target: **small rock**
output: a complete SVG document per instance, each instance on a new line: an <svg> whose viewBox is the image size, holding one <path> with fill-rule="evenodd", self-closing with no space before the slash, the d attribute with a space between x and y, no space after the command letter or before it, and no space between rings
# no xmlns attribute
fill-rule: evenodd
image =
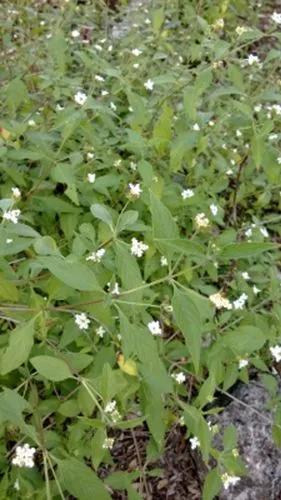
<svg viewBox="0 0 281 500"><path fill-rule="evenodd" d="M238 436L238 447L240 455L247 467L248 475L242 478L237 485L226 491L222 491L219 497L220 500L276 500L280 499L281 491L281 449L277 448L273 441L272 436L271 423L265 419L271 419L271 414L266 408L266 404L270 397L264 387L260 383L252 381L247 385L241 385L233 392L233 396L257 410L259 414L233 400L223 412L216 417L216 422L220 425L221 431L217 436L214 441L215 446L219 446L224 429L232 423L236 428Z"/></svg>

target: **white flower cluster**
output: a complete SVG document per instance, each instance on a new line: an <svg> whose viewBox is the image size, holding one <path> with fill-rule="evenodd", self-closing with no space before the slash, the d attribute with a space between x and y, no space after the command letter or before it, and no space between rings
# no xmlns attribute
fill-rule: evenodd
<svg viewBox="0 0 281 500"><path fill-rule="evenodd" d="M214 304L217 309L228 309L228 310L232 309L232 305L231 302L220 293L219 292L209 296L210 301Z"/></svg>
<svg viewBox="0 0 281 500"><path fill-rule="evenodd" d="M137 257L142 257L144 253L149 249L148 245L142 242L137 240L136 238L132 238L131 243L131 254Z"/></svg>
<svg viewBox="0 0 281 500"><path fill-rule="evenodd" d="M4 220L6 220L12 222L13 224L17 224L21 213L22 212L18 209L14 209L12 210L8 210L4 211L3 216L2 216Z"/></svg>
<svg viewBox="0 0 281 500"><path fill-rule="evenodd" d="M271 354L277 363L281 361L281 346L277 345L270 347L270 350Z"/></svg>
<svg viewBox="0 0 281 500"><path fill-rule="evenodd" d="M102 327L104 326L99 326L96 330L96 335L97 333L98 337L103 338L106 332L106 330Z"/></svg>
<svg viewBox="0 0 281 500"><path fill-rule="evenodd" d="M104 441L103 445L102 446L103 449L109 449L109 450L113 448L114 442L114 438L111 438L107 437Z"/></svg>
<svg viewBox="0 0 281 500"><path fill-rule="evenodd" d="M36 452L36 449L32 447L31 448L29 444L25 444L22 446L17 446L16 449L16 453L13 459L12 460L12 464L17 466L20 467L25 467L30 468L34 467L35 463L34 462L34 456Z"/></svg>
<svg viewBox="0 0 281 500"><path fill-rule="evenodd" d="M78 90L74 96L74 101L78 104L82 106L83 105L84 105L87 100L87 95L83 92Z"/></svg>
<svg viewBox="0 0 281 500"><path fill-rule="evenodd" d="M193 450L194 450L199 447L200 447L200 442L198 438L198 437L195 436L195 437L189 439L192 451Z"/></svg>
<svg viewBox="0 0 281 500"><path fill-rule="evenodd" d="M249 362L247 359L240 359L239 362L239 370L244 368L244 367L248 366Z"/></svg>
<svg viewBox="0 0 281 500"><path fill-rule="evenodd" d="M87 330L89 327L90 323L90 319L87 317L86 313L82 313L78 314L75 314L75 322L80 330Z"/></svg>
<svg viewBox="0 0 281 500"><path fill-rule="evenodd" d="M144 83L144 88L145 86L146 90L153 91L154 85L154 84L153 80L149 79Z"/></svg>
<svg viewBox="0 0 281 500"><path fill-rule="evenodd" d="M152 321L147 324L149 330L152 334L153 335L157 336L161 336L163 332L162 331L162 327L161 329L160 323L157 319L156 321Z"/></svg>
<svg viewBox="0 0 281 500"><path fill-rule="evenodd" d="M11 188L13 198L16 199L20 199L21 197L21 191L18 189L20 188L14 187Z"/></svg>
<svg viewBox="0 0 281 500"><path fill-rule="evenodd" d="M186 380L186 375L182 372L178 372L180 373L174 373L170 376L179 384L181 384L185 382Z"/></svg>
<svg viewBox="0 0 281 500"><path fill-rule="evenodd" d="M104 248L101 248L96 251L92 252L86 259L86 261L101 262L102 259L106 252Z"/></svg>
<svg viewBox="0 0 281 500"><path fill-rule="evenodd" d="M204 228L208 227L209 223L209 219L206 217L205 213L200 213L195 216L195 222L198 228Z"/></svg>
<svg viewBox="0 0 281 500"><path fill-rule="evenodd" d="M130 195L135 198L139 198L142 192L142 190L139 183L135 184L131 183L129 183L128 188L129 186Z"/></svg>
<svg viewBox="0 0 281 500"><path fill-rule="evenodd" d="M183 200L188 199L194 196L194 191L191 189L186 189L181 192L181 197L182 195Z"/></svg>
<svg viewBox="0 0 281 500"><path fill-rule="evenodd" d="M248 299L248 295L246 293L242 293L240 297L233 302L233 306L235 310L242 310L244 308L245 304Z"/></svg>
<svg viewBox="0 0 281 500"><path fill-rule="evenodd" d="M91 182L91 184L95 182L96 178L96 174L94 173L88 173L87 175L87 179L90 184Z"/></svg>
<svg viewBox="0 0 281 500"><path fill-rule="evenodd" d="M221 477L223 484L225 490L227 490L229 487L234 486L240 481L240 477L232 475L227 474L229 473L224 473Z"/></svg>
<svg viewBox="0 0 281 500"><path fill-rule="evenodd" d="M106 404L105 409L104 408L105 413L110 415L111 419L114 423L118 422L121 418L121 416L116 406L117 406L117 404L115 400L113 400Z"/></svg>
<svg viewBox="0 0 281 500"><path fill-rule="evenodd" d="M272 21L276 23L277 24L281 24L281 13L277 13L275 10L271 16Z"/></svg>

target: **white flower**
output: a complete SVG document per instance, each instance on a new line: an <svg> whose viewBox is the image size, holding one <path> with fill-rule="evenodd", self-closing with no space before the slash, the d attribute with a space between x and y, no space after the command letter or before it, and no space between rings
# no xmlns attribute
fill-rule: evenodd
<svg viewBox="0 0 281 500"><path fill-rule="evenodd" d="M261 111L262 107L262 106L263 105L259 104L255 106L254 109L255 112L258 113Z"/></svg>
<svg viewBox="0 0 281 500"><path fill-rule="evenodd" d="M102 90L101 93L102 96L106 96L110 94L109 93L107 90Z"/></svg>
<svg viewBox="0 0 281 500"><path fill-rule="evenodd" d="M166 257L165 256L161 256L160 261L161 266L164 267L168 265L168 261Z"/></svg>
<svg viewBox="0 0 281 500"><path fill-rule="evenodd" d="M111 101L110 104L110 108L114 111L118 110L117 109L116 104L115 106L114 102Z"/></svg>
<svg viewBox="0 0 281 500"><path fill-rule="evenodd" d="M180 373L174 373L171 375L174 380L179 384L181 384L185 382L186 380L186 375L182 372L178 372Z"/></svg>
<svg viewBox="0 0 281 500"><path fill-rule="evenodd" d="M252 289L254 294L256 295L262 291L257 287L254 285Z"/></svg>
<svg viewBox="0 0 281 500"><path fill-rule="evenodd" d="M249 362L247 359L240 359L239 362L239 369L243 369L244 367L248 366Z"/></svg>
<svg viewBox="0 0 281 500"><path fill-rule="evenodd" d="M97 44L95 44L94 47L97 51L101 52L103 50L102 46L101 46Z"/></svg>
<svg viewBox="0 0 281 500"><path fill-rule="evenodd" d="M115 295L120 295L119 283L118 285L117 281L114 285L114 286L111 291L112 294Z"/></svg>
<svg viewBox="0 0 281 500"><path fill-rule="evenodd" d="M32 447L31 448L29 444L25 444L22 446L17 446L16 448L16 452L15 456L12 460L12 464L17 466L20 467L25 467L30 468L34 467L35 463L34 462L34 454L36 453L36 449Z"/></svg>
<svg viewBox="0 0 281 500"><path fill-rule="evenodd" d="M101 338L103 338L105 333L106 333L106 330L101 326L99 326L96 330L96 334Z"/></svg>
<svg viewBox="0 0 281 500"><path fill-rule="evenodd" d="M233 170L232 169L228 169L226 172L226 174L230 176L231 175L233 174Z"/></svg>
<svg viewBox="0 0 281 500"><path fill-rule="evenodd" d="M87 175L87 179L89 183L94 183L96 179L96 174L94 173L88 173Z"/></svg>
<svg viewBox="0 0 281 500"><path fill-rule="evenodd" d="M9 238L6 239L6 244L11 244L13 241L13 239Z"/></svg>
<svg viewBox="0 0 281 500"><path fill-rule="evenodd" d="M157 319L156 321L152 321L147 324L149 325L147 325L150 332L154 335L159 336L163 333L161 328L160 323Z"/></svg>
<svg viewBox="0 0 281 500"><path fill-rule="evenodd" d="M189 439L192 451L193 450L194 450L199 447L200 447L200 443L199 439L195 436L195 437Z"/></svg>
<svg viewBox="0 0 281 500"><path fill-rule="evenodd" d="M221 293L218 292L209 296L209 300L214 304L217 309L222 309L224 308L230 310L232 309L232 305L228 299L224 297Z"/></svg>
<svg viewBox="0 0 281 500"><path fill-rule="evenodd" d="M224 19L222 18L218 18L213 24L214 29L223 29L224 25Z"/></svg>
<svg viewBox="0 0 281 500"><path fill-rule="evenodd" d="M88 152L87 154L87 158L88 160L92 160L94 157L94 153ZM94 175L95 177L95 174L88 174L88 176L90 175ZM88 177L89 182L91 182L89 179Z"/></svg>
<svg viewBox="0 0 281 500"><path fill-rule="evenodd" d="M144 84L144 86L147 90L152 91L154 87L154 81L150 79L148 79Z"/></svg>
<svg viewBox="0 0 281 500"><path fill-rule="evenodd" d="M240 477L232 475L227 474L229 473L224 473L221 477L225 491L226 490L231 486L235 486L240 480Z"/></svg>
<svg viewBox="0 0 281 500"><path fill-rule="evenodd" d="M80 32L76 29L71 31L71 36L74 38L78 38L80 36Z"/></svg>
<svg viewBox="0 0 281 500"><path fill-rule="evenodd" d="M208 123L209 126L212 127L216 124L215 123L213 120L210 120Z"/></svg>
<svg viewBox="0 0 281 500"><path fill-rule="evenodd" d="M114 438L109 438L107 437L104 442L102 446L103 449L109 449L109 450L113 448L114 442Z"/></svg>
<svg viewBox="0 0 281 500"><path fill-rule="evenodd" d="M95 75L95 80L99 82L103 82L106 80L100 75Z"/></svg>
<svg viewBox="0 0 281 500"><path fill-rule="evenodd" d="M139 198L142 192L142 190L139 183L135 184L131 183L128 184L131 196L136 197L134 198Z"/></svg>
<svg viewBox="0 0 281 500"><path fill-rule="evenodd" d="M119 167L121 165L122 161L121 159L117 159L116 161L115 159L114 165L115 167Z"/></svg>
<svg viewBox="0 0 281 500"><path fill-rule="evenodd" d="M36 123L33 119L29 119L31 120L28 120L28 125L33 127L37 124Z"/></svg>
<svg viewBox="0 0 281 500"><path fill-rule="evenodd" d="M142 257L144 253L148 250L149 246L144 243L140 241L139 242L136 238L132 238L131 243L131 254L137 257Z"/></svg>
<svg viewBox="0 0 281 500"><path fill-rule="evenodd" d="M194 196L194 191L191 189L186 189L181 192L181 195L184 200L190 198Z"/></svg>
<svg viewBox="0 0 281 500"><path fill-rule="evenodd" d="M19 199L21 196L21 190L20 192L19 188L16 187L12 187L11 190L12 191L12 195L15 199Z"/></svg>
<svg viewBox="0 0 281 500"><path fill-rule="evenodd" d="M245 236L248 238L252 236L252 228L248 228L245 232Z"/></svg>
<svg viewBox="0 0 281 500"><path fill-rule="evenodd" d="M270 134L268 138L269 138L270 141L274 141L274 140L278 139L278 134L274 133L272 134Z"/></svg>
<svg viewBox="0 0 281 500"><path fill-rule="evenodd" d="M195 123L192 128L193 128L194 131L200 131L200 127L198 123Z"/></svg>
<svg viewBox="0 0 281 500"><path fill-rule="evenodd" d="M88 329L90 324L90 320L85 313L81 313L79 314L75 314L75 323L77 324L78 328L82 330L86 330Z"/></svg>
<svg viewBox="0 0 281 500"><path fill-rule="evenodd" d="M274 22L277 24L281 24L281 13L277 13L276 10L271 16L271 18L273 21Z"/></svg>
<svg viewBox="0 0 281 500"><path fill-rule="evenodd" d="M15 210L10 210L4 211L3 216L2 216L4 220L10 221L15 224L19 223L18 222L19 217L21 213L22 212L18 209L13 209Z"/></svg>
<svg viewBox="0 0 281 500"><path fill-rule="evenodd" d="M267 238L268 236L269 238L269 234L266 228L262 227L260 227L260 232L263 236Z"/></svg>
<svg viewBox="0 0 281 500"><path fill-rule="evenodd" d="M238 129L236 131L236 137L241 137L242 136L242 132Z"/></svg>
<svg viewBox="0 0 281 500"><path fill-rule="evenodd" d="M277 345L274 346L269 348L272 356L273 356L276 361L277 362L281 361L281 346Z"/></svg>
<svg viewBox="0 0 281 500"><path fill-rule="evenodd" d="M101 248L96 251L92 252L86 259L86 261L101 262L102 259L106 252L104 248Z"/></svg>
<svg viewBox="0 0 281 500"><path fill-rule="evenodd" d="M204 213L200 213L195 216L195 222L199 229L200 228L206 228L209 224L209 220Z"/></svg>
<svg viewBox="0 0 281 500"><path fill-rule="evenodd" d="M247 57L247 62L250 66L254 64L258 64L260 62L259 57L253 54L249 54L248 59Z"/></svg>
<svg viewBox="0 0 281 500"><path fill-rule="evenodd" d="M57 112L64 110L64 106L63 106L58 103L56 105L56 111L59 111Z"/></svg>
<svg viewBox="0 0 281 500"><path fill-rule="evenodd" d="M235 310L242 310L244 308L245 304L248 299L248 295L244 293L242 293L240 297L233 302L233 306Z"/></svg>
<svg viewBox="0 0 281 500"><path fill-rule="evenodd" d="M116 406L117 404L115 400L114 400L110 401L110 402L106 404L105 409L104 408L105 413L109 413L109 414L113 413L116 409Z"/></svg>
<svg viewBox="0 0 281 500"><path fill-rule="evenodd" d="M142 54L142 50L140 50L137 48L134 49L130 52L135 56L137 57L141 55Z"/></svg>
<svg viewBox="0 0 281 500"><path fill-rule="evenodd" d="M210 206L210 210L214 216L216 216L218 212L218 206L214 204L211 204Z"/></svg>
<svg viewBox="0 0 281 500"><path fill-rule="evenodd" d="M147 25L151 24L151 20L148 18L145 19L145 24L147 24Z"/></svg>
<svg viewBox="0 0 281 500"><path fill-rule="evenodd" d="M17 492L18 491L20 490L20 486L19 481L17 478L14 484L14 488Z"/></svg>
<svg viewBox="0 0 281 500"><path fill-rule="evenodd" d="M246 281L251 279L248 273L249 272L242 272L241 274L244 280L246 280Z"/></svg>
<svg viewBox="0 0 281 500"><path fill-rule="evenodd" d="M235 30L235 32L236 32L238 36L240 36L246 32L249 31L249 28L244 26L237 26Z"/></svg>
<svg viewBox="0 0 281 500"><path fill-rule="evenodd" d="M131 161L130 164L130 168L134 171L136 171L137 167L137 164L135 162Z"/></svg>
<svg viewBox="0 0 281 500"><path fill-rule="evenodd" d="M140 65L138 64L140 63L134 63L133 66L133 68L138 69Z"/></svg>
<svg viewBox="0 0 281 500"><path fill-rule="evenodd" d="M83 105L84 105L87 100L87 96L84 92L80 91L77 91L75 95L74 94L74 99L76 103L82 106Z"/></svg>

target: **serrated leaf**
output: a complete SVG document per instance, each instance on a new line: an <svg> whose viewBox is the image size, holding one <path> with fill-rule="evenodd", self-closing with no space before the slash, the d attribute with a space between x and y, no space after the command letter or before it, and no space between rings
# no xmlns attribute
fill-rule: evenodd
<svg viewBox="0 0 281 500"><path fill-rule="evenodd" d="M64 380L68 378L72 378L73 376L67 363L61 359L50 356L46 356L42 355L43 356L37 356L30 359L31 363L41 376L45 377L48 381L49 380L56 382Z"/></svg>
<svg viewBox="0 0 281 500"><path fill-rule="evenodd" d="M1 374L4 375L19 367L27 360L34 342L34 319L25 324L16 328L10 333L9 338L9 345L5 351L1 359L0 365L1 369Z"/></svg>

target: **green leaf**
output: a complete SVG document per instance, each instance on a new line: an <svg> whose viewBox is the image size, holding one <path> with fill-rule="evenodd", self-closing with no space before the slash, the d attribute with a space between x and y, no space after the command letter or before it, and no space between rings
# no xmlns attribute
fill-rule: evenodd
<svg viewBox="0 0 281 500"><path fill-rule="evenodd" d="M233 259L241 259L255 257L259 255L264 252L276 249L278 246L272 243L263 242L259 243L253 242L244 242L240 243L234 243L224 246L220 255L221 258L226 260Z"/></svg>
<svg viewBox="0 0 281 500"><path fill-rule="evenodd" d="M155 238L156 243L165 255L165 249L169 251L173 250L175 254L176 253L180 253L184 255L189 256L205 257L205 251L203 246L198 243L193 242L193 241L176 238L177 239L159 238Z"/></svg>
<svg viewBox="0 0 281 500"><path fill-rule="evenodd" d="M153 134L153 143L155 147L159 154L163 154L167 148L172 137L172 128L173 110L169 106L165 105L159 118L154 127Z"/></svg>
<svg viewBox="0 0 281 500"><path fill-rule="evenodd" d="M111 497L105 488L102 481L97 476L92 469L86 466L85 464L74 458L71 458L59 461L58 472L59 470L59 477L62 483L64 489L65 489L72 495L79 500L88 500L95 497L98 500L110 500Z"/></svg>
<svg viewBox="0 0 281 500"><path fill-rule="evenodd" d="M154 238L177 239L179 236L178 228L170 212L166 206L151 192L150 195L150 209L152 216L152 225Z"/></svg>
<svg viewBox="0 0 281 500"><path fill-rule="evenodd" d="M3 392L0 393L0 422L8 422L17 425L22 426L24 423L22 413L27 407L28 409L28 404L26 400L17 393L16 390L12 390L7 388L4 388Z"/></svg>
<svg viewBox="0 0 281 500"><path fill-rule="evenodd" d="M231 349L236 353L241 355L250 354L255 351L259 349L265 344L266 338L263 332L259 328L252 326L241 326L236 329L230 332L225 334L222 338L223 344Z"/></svg>
<svg viewBox="0 0 281 500"><path fill-rule="evenodd" d="M60 253L58 249L55 241L52 237L48 236L44 236L35 240L34 244L33 245L34 249L38 255L57 255Z"/></svg>
<svg viewBox="0 0 281 500"><path fill-rule="evenodd" d="M121 280L122 284L122 288L125 290L134 289L142 286L143 285L141 273L137 262L135 257L131 255L124 245L118 242L116 244L116 257L117 273ZM127 295L129 301L141 301L142 297L142 290L138 290Z"/></svg>
<svg viewBox="0 0 281 500"><path fill-rule="evenodd" d="M217 496L221 489L222 483L222 481L217 468L216 468L208 472L208 473L205 479L203 490L203 495L202 500L212 500Z"/></svg>
<svg viewBox="0 0 281 500"><path fill-rule="evenodd" d="M19 294L17 289L15 285L12 282L5 279L2 273L0 273L0 298L13 302L17 302L19 298Z"/></svg>
<svg viewBox="0 0 281 500"><path fill-rule="evenodd" d="M46 356L42 355L43 356L37 356L30 359L30 361L39 374L44 377L48 380L54 381L56 382L64 380L68 378L72 378L73 376L67 364L61 359L50 356Z"/></svg>
<svg viewBox="0 0 281 500"><path fill-rule="evenodd" d="M191 356L196 372L198 372L200 360L201 338L203 327L200 312L196 306L194 301L189 297L175 288L172 303L176 323L185 337L186 344Z"/></svg>
<svg viewBox="0 0 281 500"><path fill-rule="evenodd" d="M110 212L104 205L98 204L95 204L91 205L91 211L94 216L105 223L106 224L112 229L113 225L113 220Z"/></svg>
<svg viewBox="0 0 281 500"><path fill-rule="evenodd" d="M134 224L137 221L139 214L137 211L131 210L129 210L120 215L116 227L116 232L119 233L123 231L123 230L130 229L130 226Z"/></svg>
<svg viewBox="0 0 281 500"><path fill-rule="evenodd" d="M95 276L93 272L85 265L81 263L77 262L72 262L61 257L50 256L46 257L41 257L38 259L41 265L49 270L53 275L64 283L72 288L83 291L92 291L100 289Z"/></svg>
<svg viewBox="0 0 281 500"><path fill-rule="evenodd" d="M1 374L4 375L19 367L27 360L34 342L34 319L25 324L16 328L10 333L9 338L9 345L2 357L0 365L1 367Z"/></svg>

